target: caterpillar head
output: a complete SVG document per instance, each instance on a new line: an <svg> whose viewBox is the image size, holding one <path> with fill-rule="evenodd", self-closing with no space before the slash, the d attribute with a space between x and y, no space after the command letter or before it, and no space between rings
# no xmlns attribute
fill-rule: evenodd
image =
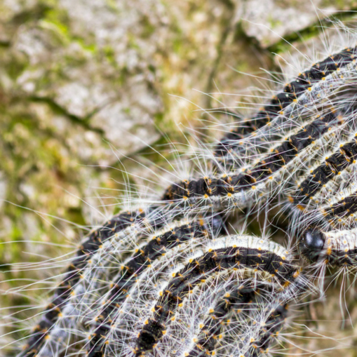
<svg viewBox="0 0 357 357"><path fill-rule="evenodd" d="M325 237L323 233L318 229L314 228L310 228L306 230L300 243L300 249L303 255L313 262L317 261L324 247L325 243Z"/></svg>

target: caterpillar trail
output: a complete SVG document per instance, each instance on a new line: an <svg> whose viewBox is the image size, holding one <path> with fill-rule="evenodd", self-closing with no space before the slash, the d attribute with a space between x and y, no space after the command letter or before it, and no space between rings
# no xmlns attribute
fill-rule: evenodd
<svg viewBox="0 0 357 357"><path fill-rule="evenodd" d="M330 267L355 274L357 265L357 36L353 30L343 27L345 42L326 46L328 50L315 56L313 62L306 56L303 70L293 75L275 91L271 100L260 105L260 109L235 124L235 128L224 135L194 172L184 179L175 172L163 193L137 207L133 199L129 203L130 209L116 215L92 232L81 242L52 292L48 305L39 315L37 324L27 336L21 351L14 351L17 357L57 357L76 356L99 357L201 357L205 356L242 357L271 356L269 350L279 336L289 315L289 305L310 304L303 299L314 295L318 285ZM201 157L198 148L192 156Z"/></svg>

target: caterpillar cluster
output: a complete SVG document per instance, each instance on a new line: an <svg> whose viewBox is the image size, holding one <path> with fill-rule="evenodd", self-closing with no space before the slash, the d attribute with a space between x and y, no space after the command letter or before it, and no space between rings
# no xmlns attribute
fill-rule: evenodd
<svg viewBox="0 0 357 357"><path fill-rule="evenodd" d="M222 356L257 357L268 353L288 317L288 305L297 304L313 292L317 269L329 267L353 271L357 264L357 101L357 35L350 30L347 34L349 45L318 59L287 83L256 113L235 123L236 127L215 144L210 157L211 172L186 178L168 186L160 198L139 208L119 213L90 234L80 245L58 284L48 305L42 313L18 355L22 357L43 357L82 355L91 357L114 356L181 356ZM227 220L230 215L242 221L254 220L263 212L269 212L272 208L285 215L289 225L285 243L279 245L262 232L259 238L242 231L231 233ZM304 259L299 258L298 251L304 255Z"/></svg>

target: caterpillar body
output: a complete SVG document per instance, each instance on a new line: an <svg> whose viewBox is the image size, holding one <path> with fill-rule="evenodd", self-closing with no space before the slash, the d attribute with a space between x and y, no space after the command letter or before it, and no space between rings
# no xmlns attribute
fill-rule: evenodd
<svg viewBox="0 0 357 357"><path fill-rule="evenodd" d="M122 265L122 273L117 276L112 284L113 286L110 291L109 295L105 297L106 303L105 307L100 313L100 320L95 323L99 326L93 333L94 337L91 342L91 346L97 346L93 349L100 349L102 344L100 340L105 340L110 328L103 325L103 321L109 318L113 311L119 305L125 300L127 293L136 281L135 279L159 257L166 255L167 250L173 249L179 245L184 243L189 240L208 239L212 236L212 226L210 227L208 220L200 219L194 221L173 227L166 230L161 234L156 235L146 244L136 249L135 255Z"/></svg>
<svg viewBox="0 0 357 357"><path fill-rule="evenodd" d="M236 123L240 126L222 138L215 151L216 156L224 156L226 152L234 148L229 145L230 140L234 146L245 134L255 132L259 128L265 125L282 110L301 95L305 90L318 81L354 60L357 52L356 47L344 49L340 52L330 56L322 61L315 64L310 68L299 74L297 78L286 85L282 91L276 94L268 105L264 106L263 109L253 116L252 120L241 123Z"/></svg>
<svg viewBox="0 0 357 357"><path fill-rule="evenodd" d="M109 237L116 233L129 227L135 219L141 220L146 216L142 211L130 212L123 213L113 218L96 231L91 234L82 244L71 264L65 274L65 278L59 283L59 287L55 291L53 299L46 309L43 317L36 327L24 348L22 355L30 355L34 356L46 337L49 330L57 320L61 313L72 291L72 287L79 281L81 269L83 269L90 257Z"/></svg>
<svg viewBox="0 0 357 357"><path fill-rule="evenodd" d="M190 357L207 355L211 355L215 349L220 339L222 330L223 330L222 325L231 323L228 318L233 309L240 314L244 313L249 316L250 306L255 296L259 290L259 285L250 284L250 286L245 282L240 286L230 291L224 293L213 308L209 310L208 316L200 327L199 337L194 339L194 345L189 352L185 352L185 356ZM249 306L247 311L244 307Z"/></svg>
<svg viewBox="0 0 357 357"><path fill-rule="evenodd" d="M88 238L84 240L67 270L64 278L60 283L54 294L54 297L46 309L43 317L34 330L26 345L23 348L23 352L19 355L24 356L35 356L45 341L49 332L53 327L59 317L63 316L63 311L80 279L82 273L88 262L96 253L101 245L106 243L111 237L121 238L130 237L130 232L134 223L137 222L141 223L152 209L150 207L148 212L141 210L130 212L125 212L113 217L105 224L97 230L90 234Z"/></svg>
<svg viewBox="0 0 357 357"><path fill-rule="evenodd" d="M346 114L344 116L334 109L329 109L325 115L311 118L310 123L297 130L293 131L293 135L286 137L272 146L268 153L255 161L250 167L242 169L236 173L182 181L169 187L164 194L164 199L179 205L184 202L192 206L211 206L215 209L228 211L236 208L240 209L282 196L284 201L288 199L287 191L299 178L307 175L310 171L311 167L329 147L333 147L339 141L349 135L350 129L355 127L354 116ZM272 142L268 138L265 142Z"/></svg>
<svg viewBox="0 0 357 357"><path fill-rule="evenodd" d="M316 260L324 264L343 267L348 266L354 266L355 232L357 223L356 219L357 205L356 194L357 190L356 183L356 162L357 148L355 135L351 129L352 133L347 141L339 144L325 158L299 185L297 190L289 198L294 208L292 216L294 221L301 220L294 227L303 237L301 244L302 250L310 260Z"/></svg>
<svg viewBox="0 0 357 357"><path fill-rule="evenodd" d="M134 338L138 340L137 344L148 346L149 341L153 341L152 335L154 330L163 337L163 328L159 331L155 322L150 323L149 315L155 310L153 305L160 295L160 291L162 291L162 298L167 307L171 300L164 300L168 290L174 290L170 296L181 292L183 300L182 303L185 304L185 290L189 287L182 282L180 285L185 285L182 291L180 287L175 288L166 282L169 276L180 276L182 269L180 266L186 266L186 271L187 278L193 285L189 289L191 292L186 299L197 299L195 292L197 288L204 288L210 296L217 291L219 291L215 285L219 283L220 279L224 281L236 281L226 272L227 268L234 271L236 263L231 262L232 267L226 266L221 261L221 270L206 272L207 283L202 281L203 275L199 280L199 284L195 287L193 283L203 273L200 273L195 277L191 268L190 263L201 259L203 264L207 265L208 254L210 254L209 249L213 252L218 249L212 249L225 245L232 246L236 244L242 252L241 256L235 255L241 258L241 262L234 276L239 277L240 271L245 271L246 276L254 277L253 281L260 278L268 281L276 279L276 292L283 288L283 285L287 285L288 280L275 278L269 273L261 275L258 270L264 269L264 264L275 274L283 276L291 274L292 281L298 278L299 274L295 266L289 270L291 264L286 250L276 244L252 237L241 236L243 237L220 238L211 242L202 242L203 246L191 249L188 241L184 247L175 247L175 251L159 260L142 276L138 276L139 280L136 282L134 291L130 289L123 304L118 304L110 317L96 328L95 337L98 334L106 336L107 345L97 339L92 340L90 355L115 354L120 355L135 354L139 353L131 342ZM179 252L180 248L185 253L192 251L193 256L185 263L181 261ZM161 279L158 273L160 265L162 270L162 268L174 266L179 268L171 268L171 271L162 274ZM160 345L158 342L158 348L162 350L166 347L171 346L168 341ZM164 328L168 330L164 337L168 340L170 333L169 324ZM184 325L181 318L176 328L185 329ZM265 262L261 268L256 265L259 259ZM136 337L142 328L140 324L144 325L140 338ZM170 315L170 322L172 323L176 320ZM180 310L182 313L186 311L184 305ZM203 293L199 293L199 299L203 299ZM271 256L278 257L279 261L275 261ZM171 259L179 260L173 264ZM227 256L225 263L230 264ZM184 342L181 346L181 351L185 346ZM208 279L212 279L216 282L214 284ZM250 263L253 268L247 268ZM228 240L230 243L222 243ZM235 250L236 253L236 248L228 248ZM283 260L285 264L280 264ZM114 301L109 301L110 305ZM239 280L243 279L242 275ZM205 255L204 251L208 251ZM203 284L203 287L198 285ZM110 333L108 336L108 329ZM162 306L165 311L167 310ZM147 324L144 323L148 320Z"/></svg>
<svg viewBox="0 0 357 357"><path fill-rule="evenodd" d="M286 286L299 276L300 271L296 266L292 266L285 255L279 255L273 252L278 248L274 247L272 250L266 250L262 248L263 241L257 242L251 238L241 237L252 242L252 246L248 248L246 243L242 247L237 240L233 237L231 244L223 244L229 247L213 249L211 247L207 252L196 258L189 261L187 265L178 272L174 273L174 277L167 287L162 293L160 299L153 309L154 313L145 323L136 342L135 355L141 356L147 351L152 349L161 337L174 313L176 305L185 298L186 295L191 293L194 288L195 284L204 283L210 274L220 274L220 271L245 269L249 267L257 271L264 271L276 278L282 286ZM218 246L223 245L220 241Z"/></svg>
<svg viewBox="0 0 357 357"><path fill-rule="evenodd" d="M245 282L239 287L223 295L214 308L209 310L209 316L202 325L201 333L202 337L194 340L194 346L189 352L185 352L184 356L192 357L210 355L216 355L221 346L225 346L221 342L223 329L222 325L238 325L237 321L232 319L234 312L238 314L245 314L246 316L241 326L241 334L248 322L249 315L252 315L253 309L257 309L262 302L259 299L259 285ZM271 340L282 327L287 315L287 302L270 311L267 322L264 326L262 335L258 341L251 341L253 347L259 351L258 353L267 351ZM259 301L254 306L254 299ZM253 352L253 356L258 354ZM260 288L264 289L264 285Z"/></svg>
<svg viewBox="0 0 357 357"><path fill-rule="evenodd" d="M300 74L297 79L288 84L284 87L283 91L274 96L271 102L255 115L250 121L245 119L243 123L238 123L238 128L234 129L223 138L217 146L215 153L218 161L222 161L224 165L233 167L238 158L234 153L237 151L241 156L245 140L248 135L253 133L259 139L259 129L261 128L273 126L272 120L276 120L282 116L288 118L290 113L296 114L297 107L302 107L316 96L322 97L320 92L331 90L327 87L333 88L334 77L344 78L344 74L338 74L345 66L353 67L355 63L356 47L343 49L340 53L330 56L324 60L314 65L309 69ZM329 85L321 85L329 77ZM227 157L227 153L233 155ZM349 72L348 70L343 72Z"/></svg>

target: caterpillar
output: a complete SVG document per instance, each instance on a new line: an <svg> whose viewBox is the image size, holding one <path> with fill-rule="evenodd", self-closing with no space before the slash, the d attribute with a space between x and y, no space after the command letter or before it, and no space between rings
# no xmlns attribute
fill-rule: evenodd
<svg viewBox="0 0 357 357"><path fill-rule="evenodd" d="M176 340L175 351L178 356L230 355L236 346L238 341L246 342L240 347L241 353L247 348L245 355L260 353L267 350L273 339L277 337L276 333L282 326L286 317L287 309L287 301L291 301L292 296L286 300L280 300L281 305L270 308L268 301L269 292L279 297L277 290L270 290L266 284L259 285L257 281L250 281L245 278L244 282L239 288L225 289L218 299L214 298L205 300L207 308L201 319L196 319L199 331L186 339L187 343L178 343L176 335L182 336L182 325L190 328L194 318L184 317L185 313L180 313L183 309L179 310L175 316L175 321L170 323L169 331L158 344L156 349L159 350L163 347L172 345L172 341ZM168 347L161 350L165 353ZM170 334L175 335L170 340ZM173 327L177 319L179 322ZM258 324L259 331L255 330ZM197 304L197 299L192 302Z"/></svg>
<svg viewBox="0 0 357 357"><path fill-rule="evenodd" d="M135 349L135 355L142 356L146 351L150 351L161 337L166 326L173 317L176 305L180 303L188 293L190 294L195 285L201 281L207 279L209 274L213 274L216 269L218 273L222 270L240 269L240 266L247 267L252 265L255 269L264 271L275 274L283 285L299 275L299 270L295 267L291 267L284 262L285 256L275 256L275 254L264 250L259 246L254 253L254 248L249 248L241 247L236 243L225 248L211 249L206 253L187 264L182 270L177 273L178 277L174 277L167 287L162 293L160 299L153 309L154 313L145 323L138 336Z"/></svg>
<svg viewBox="0 0 357 357"><path fill-rule="evenodd" d="M274 123L283 117L283 120L293 113L293 115L298 115L297 111L299 107L304 108L305 105L316 96L321 97L321 92L330 91L334 86L336 77L341 79L340 86L344 81L345 72L349 76L355 64L356 47L353 48L347 48L336 54L330 56L326 59L314 65L309 69L300 74L297 79L286 85L283 91L274 96L270 104L266 106L253 117L250 121L244 119L243 126L240 122L238 128L233 130L225 136L217 146L215 153L218 161L223 161L225 165L229 165L234 167L234 162L238 160L234 156L234 152L238 150L238 156L242 154L242 150L246 139L251 146L251 137L246 138L247 134L252 134L259 139L259 128L274 127ZM346 66L350 67L340 74L341 70ZM233 157L224 157L230 152ZM229 163L233 160L233 164Z"/></svg>
<svg viewBox="0 0 357 357"><path fill-rule="evenodd" d="M137 248L134 256L121 266L122 272L115 279L110 290L109 295L105 297L106 304L99 314L100 318L97 322L98 330L93 332L94 337L90 344L101 348L101 344L98 340L98 338L103 340L109 331L109 327L103 326L103 321L107 320L113 312L125 299L127 293L135 282L134 278L137 278L146 268L150 267L155 260L162 256L165 256L167 251L192 239L196 240L208 239L218 232L212 232L212 226L209 225L209 220L200 219L187 223L181 224L176 224L175 227L163 231L163 233L156 235L145 245Z"/></svg>
<svg viewBox="0 0 357 357"><path fill-rule="evenodd" d="M58 318L61 317L63 310L75 289L76 284L80 281L82 271L86 266L89 260L109 238L113 237L119 240L123 239L129 242L131 237L130 231L135 222L140 223L156 209L154 208L149 208L146 212L140 209L136 211L122 213L111 219L105 224L97 230L90 234L81 245L70 265L66 271L64 279L60 282L58 287L55 291L54 296L50 304L46 307L44 316L35 328L27 343L23 348L22 356L34 355L39 349L44 342L48 335L49 330L53 327ZM149 222L144 223L149 224Z"/></svg>
<svg viewBox="0 0 357 357"><path fill-rule="evenodd" d="M354 266L354 231L356 227L356 189L355 185L356 179L356 135L353 130L346 142L340 142L318 165L298 186L299 188L288 198L294 208L293 221L300 220L299 224L295 224L294 229L302 235L301 246L302 251L309 260L321 262L326 265L343 267L348 266Z"/></svg>
<svg viewBox="0 0 357 357"><path fill-rule="evenodd" d="M348 111L343 115L330 108L325 115L315 117L307 124L283 140L272 146L269 153L256 160L250 167L244 169L237 173L202 178L182 181L169 187L164 194L164 199L179 205L183 201L194 207L210 204L216 209L244 208L255 203L276 198L282 194L286 201L287 196L284 194L283 187L287 186L287 191L294 181L305 174L310 166L319 154L346 136L355 125L354 114L349 115ZM297 167L294 172L292 167Z"/></svg>
<svg viewBox="0 0 357 357"><path fill-rule="evenodd" d="M137 291L136 293L132 291L130 293L126 298L128 301L118 305L117 310L118 318L115 318L113 313L107 323L102 323L96 332L105 335L104 333L110 325L110 331L113 336L107 336L107 341L111 342L105 347L110 348L111 344L120 341L123 346L117 346L118 350L113 351L110 353L119 353L119 351L124 351L121 353L132 353L132 346L127 346L126 341L130 341L137 334L136 329L139 328L134 326L138 324L137 319L142 319L146 316L144 311L150 309L150 304L148 304L150 300L149 296L152 296L153 303L160 295L158 277L158 273L160 264L167 266L176 266L177 263L171 265L171 259L179 259L180 255L177 250L169 256L161 262L158 261L143 277L139 277L139 281L135 284ZM269 247L269 251L273 252L272 255L280 253L284 258L286 252L283 248L263 240L260 240L255 238L242 236L238 240L233 237L231 238L232 242L236 242L244 250L246 263L244 263L244 256L242 262L242 267L248 263L249 259L252 259L251 265L254 262L254 249L248 249L247 247L256 248L256 252L260 247L262 250L262 256L264 256L265 248ZM165 290L164 286L167 286L167 282L165 282L168 276L179 274L178 267L172 271L164 275L160 280L164 280L162 290ZM98 344L97 348L93 347L89 355L98 355L102 353L103 345ZM219 238L216 243L212 242L211 244L206 241L206 246L220 246L225 239ZM182 252L191 251L189 243L187 241L186 246L181 248ZM191 254L197 255L200 250L196 247ZM210 294L213 293L208 287L206 291ZM295 270L292 274L296 273L296 279L298 274ZM139 313L139 316L135 318L133 316ZM129 333L129 329L135 329ZM194 258L190 258L188 262L188 263ZM249 254L251 254L252 258L249 258ZM200 298L202 298L202 294L199 294ZM168 261L166 265L164 261ZM282 268L279 263L280 270ZM253 276L257 274L253 272ZM94 341L99 342L95 338ZM141 300L145 297L144 301ZM257 259L263 259L262 257ZM146 274L152 274L149 276ZM145 337L141 338L145 340ZM115 301L110 301L111 303Z"/></svg>
<svg viewBox="0 0 357 357"><path fill-rule="evenodd" d="M355 59L356 51L356 47L352 48L347 48L338 53L331 55L327 58L315 64L310 68L298 75L296 79L285 85L282 91L278 93L272 98L271 102L256 114L253 117L250 121L246 120L242 123L238 123L239 127L232 131L222 138L215 151L216 156L222 156L230 150L234 149L233 145L229 145L230 140L235 145L245 134L253 132L265 125L281 111L295 100L310 87L321 80L325 77L340 69L348 64Z"/></svg>
<svg viewBox="0 0 357 357"><path fill-rule="evenodd" d="M253 304L253 299L259 297L259 285L249 283L248 285L246 280L242 285L224 294L223 296L209 312L209 316L201 326L200 325L202 338L194 338L194 346L189 352L185 352L184 355L190 357L196 356L213 355L218 354L215 350L224 345L221 341L223 337L221 333L225 325L230 325L239 326L237 319L233 320L234 312L239 315L246 314L240 327L241 333L243 329L247 327L247 319L253 310L259 307L259 298L256 305ZM250 340L255 349L261 352L267 352L270 341L282 327L287 315L287 302L271 310L263 331L264 331L258 341ZM257 355L254 351L252 355ZM248 304L247 308L244 307Z"/></svg>
<svg viewBox="0 0 357 357"><path fill-rule="evenodd" d="M209 309L208 317L203 321L205 322L199 325L200 331L198 335L200 338L195 337L193 340L194 341L194 345L189 352L185 352L184 355L190 357L204 355L204 354L209 355L213 353L220 339L222 339L221 333L223 329L222 325L228 325L232 321L229 319L230 313L233 310L240 314L245 314L249 317L249 310L253 308L251 306L255 296L259 291L259 285L251 283L249 285L246 281L238 287L230 291L224 293L220 299L218 300L213 308ZM248 308L244 307L248 304Z"/></svg>
<svg viewBox="0 0 357 357"><path fill-rule="evenodd" d="M45 351L61 348L57 346L63 340L65 334L62 328L56 328L57 320L60 318L62 324L66 324L65 316L68 315L73 319L73 315L81 316L81 311L76 312L72 304L69 304L75 296L83 298L83 281L93 279L93 275L98 269L93 262L97 260L104 260L104 253L109 250L111 252L130 249L130 245L136 246L138 240L138 236L142 235L147 236L146 230L153 231L168 222L168 217L165 213L165 208L154 206L150 206L147 210L141 209L134 211L130 211L122 213L111 219L105 224L97 230L92 233L81 245L74 259L67 270L64 278L60 283L54 294L54 297L51 302L46 308L43 317L35 327L31 336L23 349L21 356L33 355L43 348L43 355L47 355ZM216 220L214 221L215 229L219 229ZM81 301L75 304L81 304Z"/></svg>

